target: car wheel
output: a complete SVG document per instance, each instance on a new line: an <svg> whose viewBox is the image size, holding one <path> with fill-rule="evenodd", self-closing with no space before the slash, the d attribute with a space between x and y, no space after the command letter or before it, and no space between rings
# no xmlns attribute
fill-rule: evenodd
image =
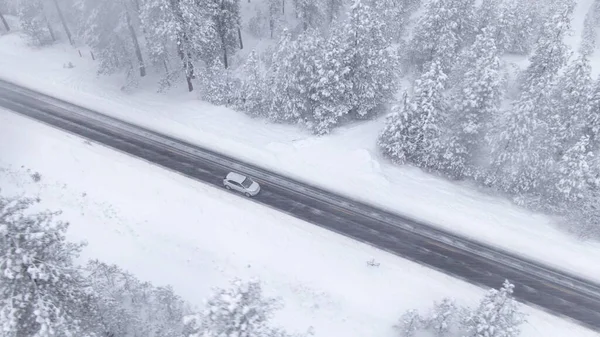
<svg viewBox="0 0 600 337"><path fill-rule="evenodd" d="M226 185L225 184L225 188L228 190L232 189L231 188L230 186Z"/></svg>
<svg viewBox="0 0 600 337"><path fill-rule="evenodd" d="M245 195L247 197L251 197L251 194L246 192Z"/></svg>

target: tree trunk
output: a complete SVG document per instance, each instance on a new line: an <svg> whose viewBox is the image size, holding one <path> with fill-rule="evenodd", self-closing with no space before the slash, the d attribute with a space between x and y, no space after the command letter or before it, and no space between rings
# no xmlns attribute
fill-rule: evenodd
<svg viewBox="0 0 600 337"><path fill-rule="evenodd" d="M182 61L188 87L189 92L193 92L194 88L192 80L195 77L193 64L191 60L190 54L185 52L183 48L183 41L187 41L187 37L185 33L181 33L178 37L178 52L179 56Z"/></svg>
<svg viewBox="0 0 600 337"><path fill-rule="evenodd" d="M63 14L61 10L57 0L52 1L54 2L55 6L64 29L67 36L71 45L73 45L73 42L71 33Z"/></svg>
<svg viewBox="0 0 600 337"><path fill-rule="evenodd" d="M143 77L146 75L146 71L143 58L135 30L132 24L131 25L131 20L130 15L126 7L125 9L126 21L132 38L135 50L135 53L139 63L139 66L140 76Z"/></svg>
<svg viewBox="0 0 600 337"><path fill-rule="evenodd" d="M282 0L282 14L285 15L285 0Z"/></svg>
<svg viewBox="0 0 600 337"><path fill-rule="evenodd" d="M224 24L221 17L220 13L218 17L217 15L217 31L219 35L221 42L222 47L223 57L224 68L227 69L228 67L228 63L227 46L225 36L225 31L226 27L224 27ZM224 0L221 0L221 6L220 4L221 13L222 13L225 7L224 6Z"/></svg>
<svg viewBox="0 0 600 337"><path fill-rule="evenodd" d="M56 42L56 39L55 34L51 25L48 19L44 15L44 20L46 21L48 30L53 42Z"/></svg>
<svg viewBox="0 0 600 337"><path fill-rule="evenodd" d="M194 88L192 80L195 78L195 73L190 52L185 50L184 45L189 47L189 40L185 31L180 31L177 36L177 46L178 54L180 58L183 63L183 67L185 74L189 92L193 92ZM176 0L170 0L170 4L175 15L181 22L184 22L183 15L179 6L179 2Z"/></svg>
<svg viewBox="0 0 600 337"><path fill-rule="evenodd" d="M136 11L139 13L140 11L140 7L139 0L133 0L133 4L134 3L136 7Z"/></svg>
<svg viewBox="0 0 600 337"><path fill-rule="evenodd" d="M191 76L187 75L186 77L186 81L188 86L188 91L191 92L194 90L194 89Z"/></svg>
<svg viewBox="0 0 600 337"><path fill-rule="evenodd" d="M11 30L8 24L8 23L1 12L0 13L0 21L2 21L3 25L7 31L10 31Z"/></svg>
<svg viewBox="0 0 600 337"><path fill-rule="evenodd" d="M243 44L241 32L240 27L237 28L239 40L240 49L243 49Z"/></svg>
<svg viewBox="0 0 600 337"><path fill-rule="evenodd" d="M228 60L227 49L225 45L223 45L223 60L225 69L229 68L228 67Z"/></svg>

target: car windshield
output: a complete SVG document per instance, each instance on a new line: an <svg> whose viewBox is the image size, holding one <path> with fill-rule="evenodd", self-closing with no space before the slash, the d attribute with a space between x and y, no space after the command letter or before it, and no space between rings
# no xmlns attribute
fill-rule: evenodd
<svg viewBox="0 0 600 337"><path fill-rule="evenodd" d="M245 178L245 179L241 184L244 188L248 188L252 185L253 181L248 178Z"/></svg>

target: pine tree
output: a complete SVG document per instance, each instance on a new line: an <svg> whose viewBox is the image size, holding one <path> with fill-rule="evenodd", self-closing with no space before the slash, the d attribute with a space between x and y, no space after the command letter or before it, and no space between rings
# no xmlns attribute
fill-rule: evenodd
<svg viewBox="0 0 600 337"><path fill-rule="evenodd" d="M550 91L556 75L566 62L568 50L562 39L570 27L570 19L573 9L573 3L566 3L561 11L549 18L545 24L542 34L536 45L536 49L530 60L530 64L524 72L520 82L521 92L519 97L508 112L505 120L501 120L495 125L500 126L490 139L492 150L492 166L500 188L515 194L533 191L540 185L548 169L548 159L551 153L546 140L548 136L548 126L545 119L551 106L551 98Z"/></svg>
<svg viewBox="0 0 600 337"><path fill-rule="evenodd" d="M150 58L154 64L165 68L165 75L161 82L161 89L170 87L174 81L182 75L185 77L189 92L194 90L193 81L196 77L195 68L195 63L202 61L208 63L215 59L217 49L217 34L214 25L210 19L211 8L210 3L206 3L202 0L141 0L140 17L143 29L146 36L146 42ZM177 55L178 61L173 65L172 55Z"/></svg>
<svg viewBox="0 0 600 337"><path fill-rule="evenodd" d="M318 80L317 68L323 49L323 39L318 31L311 28L299 36L297 40L292 43L287 76L293 85L288 87L287 93L288 109L280 112L280 117L284 120L299 123L306 123L312 118L315 105L313 100L315 93L315 85Z"/></svg>
<svg viewBox="0 0 600 337"><path fill-rule="evenodd" d="M325 2L324 7L324 12L328 23L331 24L335 21L334 20L338 19L340 14L343 10L345 1L343 0L322 0Z"/></svg>
<svg viewBox="0 0 600 337"><path fill-rule="evenodd" d="M435 336L440 337L448 336L454 327L456 327L458 322L459 309L454 301L448 298L444 298L440 303L435 303L433 311L424 321L424 327L433 332Z"/></svg>
<svg viewBox="0 0 600 337"><path fill-rule="evenodd" d="M79 34L91 49L100 63L98 73L103 74L110 74L124 70L132 76L135 70L139 70L141 76L144 76L146 72L143 58L138 41L139 27L134 27L134 23L131 18L136 17L138 13L131 13L131 5L122 0L116 0L96 1L86 0L80 2L79 8L82 16L80 22Z"/></svg>
<svg viewBox="0 0 600 337"><path fill-rule="evenodd" d="M587 13L584 20L582 34L582 40L580 46L579 52L584 56L589 57L594 51L596 47L597 32L596 31L597 25L595 20L597 15L595 6L591 6Z"/></svg>
<svg viewBox="0 0 600 337"><path fill-rule="evenodd" d="M264 81L265 81L263 70L261 68L261 64L256 51L252 50L248 57L243 69L244 79L243 77L241 90L242 96L242 102L241 109L252 116L262 116L266 114L265 95Z"/></svg>
<svg viewBox="0 0 600 337"><path fill-rule="evenodd" d="M142 282L130 274L114 265L109 265L95 260L89 262L87 268L87 283L93 291L88 299L95 317L98 323L92 331L99 336L120 336L143 337L149 336L178 337L182 335L184 328L184 318L188 312L186 305L173 291L170 287L154 287L150 283Z"/></svg>
<svg viewBox="0 0 600 337"><path fill-rule="evenodd" d="M580 202L588 192L586 191L599 187L595 183L595 175L600 172L594 172L595 165L594 164L595 159L593 153L589 151L589 140L587 136L582 136L578 141L565 151L565 152L557 161L554 180L556 184L550 186L555 190L558 203L571 202Z"/></svg>
<svg viewBox="0 0 600 337"><path fill-rule="evenodd" d="M416 310L409 310L400 318L400 322L395 326L399 330L402 337L414 337L416 332L423 326L423 319Z"/></svg>
<svg viewBox="0 0 600 337"><path fill-rule="evenodd" d="M268 0L267 7L268 5L268 14L269 22L270 38L272 39L274 38L275 32L278 27L278 22L281 15L281 12L282 4L281 0Z"/></svg>
<svg viewBox="0 0 600 337"><path fill-rule="evenodd" d="M447 78L439 62L434 61L415 83L413 87L413 94L411 98L394 107L378 142L380 147L385 154L400 164L411 163L423 168L438 169L446 164L445 155L448 145L445 139L447 116L445 115L447 111L443 95Z"/></svg>
<svg viewBox="0 0 600 337"><path fill-rule="evenodd" d="M463 61L466 66L459 77L455 92L452 98L452 109L455 116L453 120L457 122L453 126L456 136L455 147L452 151L459 161L464 164L466 171L452 173L453 176L471 175L476 174L476 158L486 131L485 125L498 115L501 98L501 87L502 77L500 71L500 61L494 38L496 31L492 28L484 28L476 38L475 42L463 55Z"/></svg>
<svg viewBox="0 0 600 337"><path fill-rule="evenodd" d="M534 43L536 33L538 25L539 16L531 2L526 2L518 0L504 0L500 13L500 20L502 28L499 32L500 34L500 39L498 44L501 50L511 53L524 55L529 53Z"/></svg>
<svg viewBox="0 0 600 337"><path fill-rule="evenodd" d="M220 60L213 61L199 77L199 80L202 85L201 96L203 100L216 105L233 106L239 106L241 100L240 83L233 75L230 69L224 68Z"/></svg>
<svg viewBox="0 0 600 337"><path fill-rule="evenodd" d="M396 59L391 50L390 41L384 36L384 25L376 12L370 7L364 4L362 0L356 0L348 13L349 21L346 26L345 30L347 38L346 42L347 54L350 61L350 77L352 81L352 98L353 112L358 119L366 116L390 101L396 91Z"/></svg>
<svg viewBox="0 0 600 337"><path fill-rule="evenodd" d="M302 25L302 29L305 31L310 28L314 29L318 28L324 17L323 12L322 5L320 0L293 0L294 8L300 21Z"/></svg>
<svg viewBox="0 0 600 337"><path fill-rule="evenodd" d="M497 28L499 18L501 14L501 7L505 0L483 0L480 6L475 10L475 15L477 22L477 34L480 34L482 29L492 27Z"/></svg>
<svg viewBox="0 0 600 337"><path fill-rule="evenodd" d="M48 337L58 335L81 335L81 328L78 316L82 303L84 285L80 271L74 264L73 260L77 257L83 245L68 243L65 237L68 224L53 220L56 214L48 212L30 215L27 209L35 202L29 199L11 200L0 198L0 275L0 329L10 336L31 336Z"/></svg>
<svg viewBox="0 0 600 337"><path fill-rule="evenodd" d="M512 297L514 289L514 285L505 280L502 288L499 290L493 289L488 292L482 300L477 308L466 317L463 323L466 329L467 333L464 337L518 337L520 333L519 326L525 322L525 316L519 310L517 303Z"/></svg>
<svg viewBox="0 0 600 337"><path fill-rule="evenodd" d="M566 221L570 226L570 231L575 234L581 239L596 239L600 238L600 194L598 188L600 185L600 178L599 180L597 172L594 179L589 185L588 189L583 191L584 195L578 201L570 203L567 208L566 215ZM599 172L598 161L597 156L592 163L593 167L592 171Z"/></svg>
<svg viewBox="0 0 600 337"><path fill-rule="evenodd" d="M266 83L267 90L266 95L267 114L270 119L275 121L279 121L283 120L283 112L292 112L292 107L288 99L293 86L295 85L289 71L291 67L290 61L292 57L292 43L290 31L284 29L282 35L277 44L276 49L272 57L271 63L267 72Z"/></svg>
<svg viewBox="0 0 600 337"><path fill-rule="evenodd" d="M558 79L554 88L550 112L546 119L549 125L550 137L548 137L549 147L551 148L555 158L560 157L566 149L578 141L583 132L586 125L586 114L589 107L589 99L592 88L591 67L587 58L582 55L569 65L562 76Z"/></svg>
<svg viewBox="0 0 600 337"><path fill-rule="evenodd" d="M17 4L17 15L19 19L22 30L29 38L32 43L39 46L48 44L52 42L51 27L46 16L43 4L41 0L20 0Z"/></svg>
<svg viewBox="0 0 600 337"><path fill-rule="evenodd" d="M441 60L444 71L448 71L454 63L459 51L469 40L474 33L474 19L473 15L474 5L474 0L429 0L425 5L425 11L419 20L408 46L411 60L419 70L424 69L424 66L433 60Z"/></svg>
<svg viewBox="0 0 600 337"><path fill-rule="evenodd" d="M410 8L410 2L403 0L370 0L367 5L374 7L374 9L379 15L384 24L384 34L388 40L395 42L400 42L405 31L405 27L408 21L410 13L412 12L412 8Z"/></svg>
<svg viewBox="0 0 600 337"><path fill-rule="evenodd" d="M210 298L207 303L201 327L202 336L209 337L229 336L250 337L267 335L271 330L268 324L269 320L277 306L277 300L269 298L264 298L260 283L255 281L247 282L243 282L239 280L234 280L230 289L218 289Z"/></svg>
<svg viewBox="0 0 600 337"><path fill-rule="evenodd" d="M593 84L588 102L588 106L585 112L585 116L584 121L585 125L584 130L584 135L586 135L589 140L589 149L594 152L600 148L600 78Z"/></svg>
<svg viewBox="0 0 600 337"><path fill-rule="evenodd" d="M311 94L311 98L314 103L314 107L311 128L318 134L325 134L329 132L332 127L339 123L343 116L349 113L352 108L350 103L352 92L352 82L350 65L352 61L346 52L341 27L334 27L325 44L319 61L316 66L316 77L313 81L313 89Z"/></svg>
<svg viewBox="0 0 600 337"><path fill-rule="evenodd" d="M240 0L210 0L210 10L216 30L219 39L220 49L223 56L222 63L226 69L230 66L230 58L241 45L241 34L239 33L241 25L240 6Z"/></svg>

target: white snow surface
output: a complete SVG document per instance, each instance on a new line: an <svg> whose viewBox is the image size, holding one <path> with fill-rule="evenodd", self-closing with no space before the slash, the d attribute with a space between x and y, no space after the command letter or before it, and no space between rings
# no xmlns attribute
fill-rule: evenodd
<svg viewBox="0 0 600 337"><path fill-rule="evenodd" d="M71 223L67 238L73 241L86 240L88 244L81 259L95 258L119 265L143 280L158 285L172 285L175 291L193 304L200 307L212 287L223 286L232 278L258 278L264 282L267 294L283 298L286 307L274 318L276 323L298 333L313 325L316 337L346 336L365 337L398 335L392 328L400 315L408 309L415 308L425 311L435 302L449 295L464 305L473 305L483 294L483 290L462 281L338 235L235 195L190 179L10 112L0 108L0 186L6 195L40 196L43 208L64 211L60 218ZM524 306L529 321L523 327L523 337L560 337L567 336L590 337L599 335L566 320L559 319L539 310ZM380 267L368 267L365 262L374 258ZM36 171L42 179L36 183L31 176Z"/></svg>
<svg viewBox="0 0 600 337"><path fill-rule="evenodd" d="M479 191L471 185L454 183L423 172L419 169L394 165L381 157L376 147L376 138L383 126L383 119L355 124L335 130L332 135L317 137L298 127L271 123L261 119L253 119L243 114L224 107L216 107L202 101L194 94L182 93L184 88L175 88L166 94L156 93L152 77L133 91L121 91L123 80L120 76L96 76L96 65L85 49L81 49L83 57L79 57L78 50L63 44L41 49L31 49L17 33L0 36L0 77L7 80L142 126L162 132L342 194L428 223L439 227L522 255L595 280L600 280L600 269L596 266L600 258L600 244L596 242L582 242L558 229L549 217L519 208L504 199ZM70 69L63 66L70 62L76 67Z"/></svg>

